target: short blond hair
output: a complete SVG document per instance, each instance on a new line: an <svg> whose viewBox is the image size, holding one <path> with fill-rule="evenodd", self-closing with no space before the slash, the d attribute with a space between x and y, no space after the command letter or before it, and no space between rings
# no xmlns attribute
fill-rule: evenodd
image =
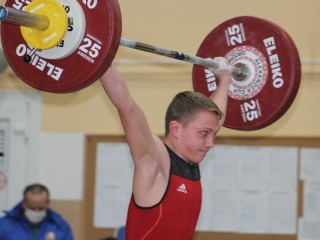
<svg viewBox="0 0 320 240"><path fill-rule="evenodd" d="M219 119L222 119L223 114L219 108L212 100L201 93L197 92L189 91L185 91L177 94L168 106L165 118L165 136L168 136L169 132L169 123L172 121L177 121L184 125L188 124L192 119L197 112L202 111L207 111L216 114Z"/></svg>

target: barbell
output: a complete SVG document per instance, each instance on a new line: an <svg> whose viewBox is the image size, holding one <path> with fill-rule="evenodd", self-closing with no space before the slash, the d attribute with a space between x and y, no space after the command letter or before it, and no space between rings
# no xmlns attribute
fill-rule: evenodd
<svg viewBox="0 0 320 240"><path fill-rule="evenodd" d="M283 116L295 99L300 84L301 74L301 65L299 56L296 46L287 32L279 26L267 20L252 16L241 16L230 19L220 24L207 35L201 44L195 56L127 39L121 37L122 25L120 8L117 0L100 1L96 0L20 0L7 0L5 6L0 7L1 33L1 38L5 55L9 64L18 77L31 86L39 90L54 93L68 93L78 91L90 85L102 76L111 64L120 45L180 60L194 64L192 72L193 89L208 96L216 89L219 81L208 68L219 68L218 63L212 60L216 56L222 56L226 58L232 69L233 77L229 90L229 96L227 114L224 126L235 130L256 130L269 126Z"/></svg>

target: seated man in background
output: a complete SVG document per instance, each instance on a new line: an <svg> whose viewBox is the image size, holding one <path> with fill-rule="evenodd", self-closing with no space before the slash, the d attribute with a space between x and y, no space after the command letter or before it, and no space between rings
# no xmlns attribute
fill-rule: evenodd
<svg viewBox="0 0 320 240"><path fill-rule="evenodd" d="M47 188L40 184L33 184L26 187L23 193L23 201L19 203L10 211L5 212L6 216L0 218L0 240L69 240L73 240L73 236L72 231L69 225L60 215L49 208L49 192Z"/></svg>

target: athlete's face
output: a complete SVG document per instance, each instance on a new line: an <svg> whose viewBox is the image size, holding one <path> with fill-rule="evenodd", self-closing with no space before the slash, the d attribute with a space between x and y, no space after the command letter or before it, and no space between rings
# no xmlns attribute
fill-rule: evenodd
<svg viewBox="0 0 320 240"><path fill-rule="evenodd" d="M214 145L214 140L215 136L218 131L218 126L219 121L217 115L211 112L201 111L194 117L192 121L185 126L181 126L178 140L180 148L179 155L185 160L190 163L199 163L203 160L207 153Z"/></svg>

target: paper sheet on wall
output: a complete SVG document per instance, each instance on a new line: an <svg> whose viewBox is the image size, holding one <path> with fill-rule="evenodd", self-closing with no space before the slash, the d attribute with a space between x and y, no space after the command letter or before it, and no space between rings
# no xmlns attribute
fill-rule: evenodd
<svg viewBox="0 0 320 240"><path fill-rule="evenodd" d="M302 217L299 221L299 227L298 240L319 240L320 238L320 222L318 221L310 221L303 218Z"/></svg>
<svg viewBox="0 0 320 240"><path fill-rule="evenodd" d="M239 213L237 216L238 232L243 233L253 233L262 234L267 233L268 213L268 194L264 192L240 192L239 195L238 205Z"/></svg>
<svg viewBox="0 0 320 240"><path fill-rule="evenodd" d="M304 182L303 195L303 217L299 219L299 229L298 240L320 240L320 173L320 148L301 148L301 161L300 174L301 178Z"/></svg>
<svg viewBox="0 0 320 240"><path fill-rule="evenodd" d="M120 186L122 187L109 186L104 189L100 189L96 194L97 198L95 198L95 202L94 227L99 228L116 228L125 225L126 221L128 201L130 197L131 193L131 188Z"/></svg>
<svg viewBox="0 0 320 240"><path fill-rule="evenodd" d="M202 209L206 209L210 211L206 214L200 214L197 230L202 231L206 231L210 230L212 231L235 232L237 229L237 220L236 222L237 214L237 203L236 196L237 198L237 193L233 191L223 190L209 191L203 190L207 194L203 194L202 205Z"/></svg>
<svg viewBox="0 0 320 240"><path fill-rule="evenodd" d="M238 186L237 181L238 181L237 176L238 166L239 162L238 160L237 153L239 148L235 146L227 146L219 145L210 151L204 161L200 165L201 172L202 186L204 189L208 189L207 191L212 191L209 189L219 190L236 190Z"/></svg>
<svg viewBox="0 0 320 240"><path fill-rule="evenodd" d="M129 149L126 143L99 143L97 146L96 173L95 185L94 212L94 226L98 228L105 228L109 227L113 228L125 225L127 212L127 208L130 198L132 190L131 187L133 172L133 164L130 155Z"/></svg>
<svg viewBox="0 0 320 240"><path fill-rule="evenodd" d="M240 163L238 171L239 171L238 176L239 189L246 191L266 191L268 188L268 181L270 174L270 168L267 156L271 153L270 152L269 148L263 148L260 147L256 148L242 148L242 154L238 160Z"/></svg>
<svg viewBox="0 0 320 240"><path fill-rule="evenodd" d="M268 214L269 212L268 225L268 233L277 234L284 234L282 233L291 234L296 234L297 230L296 228L297 222L297 191L292 191L290 192L273 192L269 197L269 209Z"/></svg>
<svg viewBox="0 0 320 240"><path fill-rule="evenodd" d="M304 182L303 201L303 217L308 220L315 221L319 221L320 223L320 182L310 182L306 181Z"/></svg>
<svg viewBox="0 0 320 240"><path fill-rule="evenodd" d="M301 178L302 180L311 181L320 181L320 149L318 148L302 148L301 151Z"/></svg>

